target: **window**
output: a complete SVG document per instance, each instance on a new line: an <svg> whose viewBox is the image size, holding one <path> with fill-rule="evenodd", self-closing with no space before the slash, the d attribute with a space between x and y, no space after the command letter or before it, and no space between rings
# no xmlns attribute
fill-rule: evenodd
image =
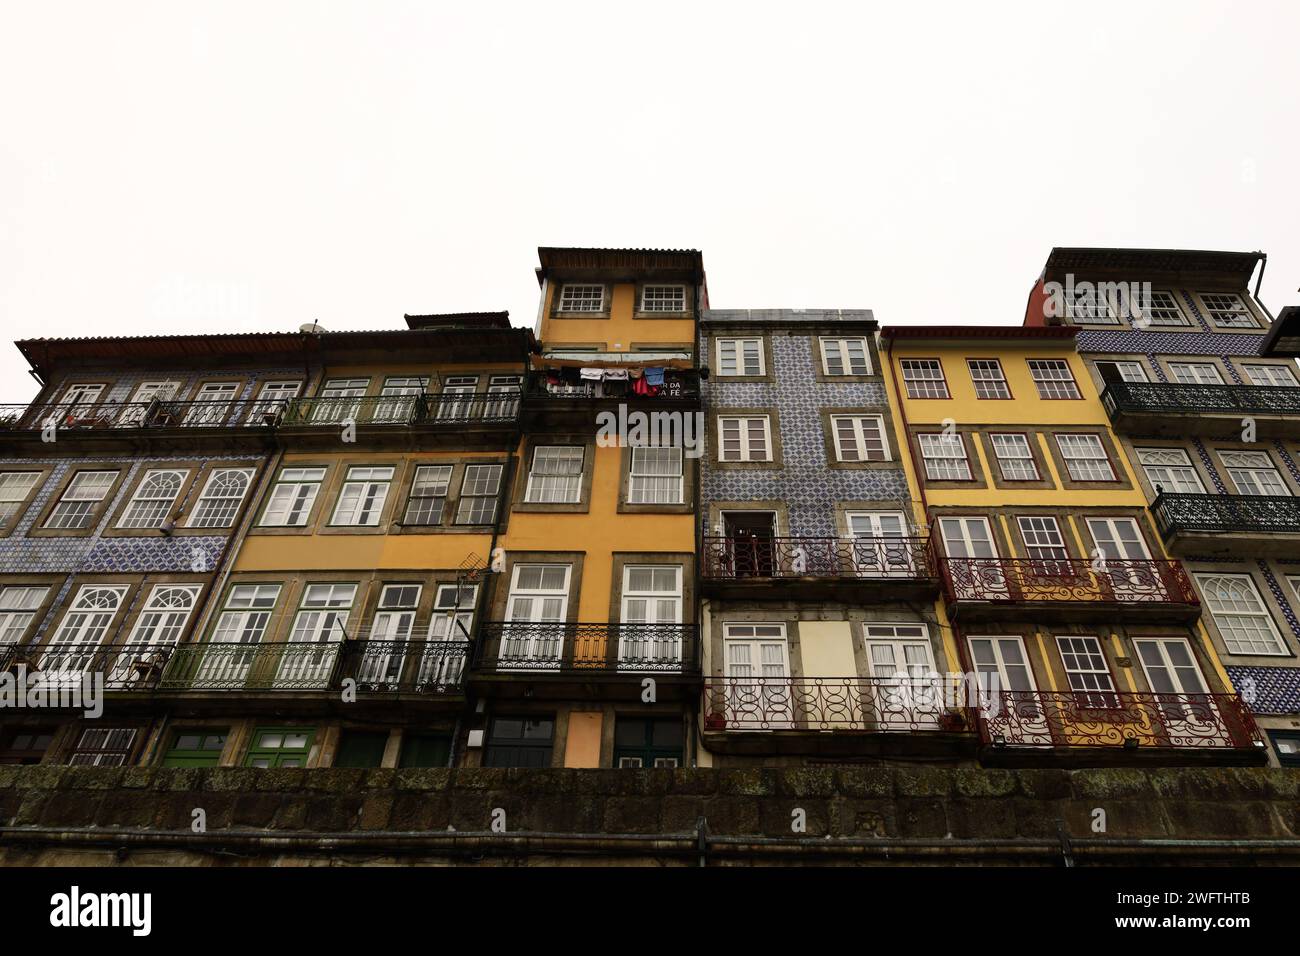
<svg viewBox="0 0 1300 956"><path fill-rule="evenodd" d="M134 728L93 728L83 730L69 758L68 765L101 766L121 767L125 765L131 755L132 745L138 731Z"/></svg>
<svg viewBox="0 0 1300 956"><path fill-rule="evenodd" d="M161 528L166 521L188 474L188 470L150 470L145 473L130 503L117 523L117 527L125 529Z"/></svg>
<svg viewBox="0 0 1300 956"><path fill-rule="evenodd" d="M1258 386L1281 387L1297 387L1298 383L1291 367L1279 365L1245 365L1244 367L1252 384Z"/></svg>
<svg viewBox="0 0 1300 956"><path fill-rule="evenodd" d="M845 462L887 461L889 456L884 437L883 419L878 416L842 416L834 415L830 417L837 461Z"/></svg>
<svg viewBox="0 0 1300 956"><path fill-rule="evenodd" d="M17 644L21 642L48 593L48 587L40 586L20 586L3 587L0 591L0 645Z"/></svg>
<svg viewBox="0 0 1300 956"><path fill-rule="evenodd" d="M598 313L602 311L604 295L604 286L599 284L567 284L562 287L559 309L560 312L589 313Z"/></svg>
<svg viewBox="0 0 1300 956"><path fill-rule="evenodd" d="M683 456L681 447L632 447L630 455L630 469L628 489L628 503L633 504L681 504L683 500Z"/></svg>
<svg viewBox="0 0 1300 956"><path fill-rule="evenodd" d="M406 526L421 526L440 525L443 519L443 512L452 473L452 466L447 465L417 467L414 476L403 522Z"/></svg>
<svg viewBox="0 0 1300 956"><path fill-rule="evenodd" d="M1042 566L1036 566L1040 573L1068 573L1068 568L1059 568L1051 562L1068 562L1070 557L1056 518L1052 516L1018 516L1017 521L1024 543L1026 556L1037 561L1041 560L1048 563Z"/></svg>
<svg viewBox="0 0 1300 956"><path fill-rule="evenodd" d="M231 587L223 610L213 630L210 642L253 644L260 643L265 634L272 613L276 605L281 588L280 584L248 584Z"/></svg>
<svg viewBox="0 0 1300 956"><path fill-rule="evenodd" d="M570 565L517 564L514 569L507 605L507 620L514 622L563 622L567 609Z"/></svg>
<svg viewBox="0 0 1300 956"><path fill-rule="evenodd" d="M319 395L319 399L311 403L311 422L316 423L343 422L355 418L361 399L365 395L369 385L369 379L333 379L324 383Z"/></svg>
<svg viewBox="0 0 1300 956"><path fill-rule="evenodd" d="M723 376L763 376L765 372L765 362L763 344L761 338L718 338L717 343L717 353L718 375Z"/></svg>
<svg viewBox="0 0 1300 956"><path fill-rule="evenodd" d="M1272 743L1281 767L1300 768L1300 733L1269 730L1267 733ZM0 763L4 762L3 758L0 758Z"/></svg>
<svg viewBox="0 0 1300 956"><path fill-rule="evenodd" d="M193 730L179 730L173 735L171 748L165 753L162 763L163 767L214 767L218 765L228 738L228 729L217 730L195 729Z"/></svg>
<svg viewBox="0 0 1300 956"><path fill-rule="evenodd" d="M455 522L459 524L489 524L495 520L502 472L502 465L468 465L465 471Z"/></svg>
<svg viewBox="0 0 1300 956"><path fill-rule="evenodd" d="M103 501L118 476L118 471L83 471L76 474L65 489L62 496L45 522L44 528L61 530L82 529L90 527L97 505Z"/></svg>
<svg viewBox="0 0 1300 956"><path fill-rule="evenodd" d="M1238 295L1229 293L1198 293L1210 317L1216 325L1226 328L1240 328L1253 329L1258 327L1254 317Z"/></svg>
<svg viewBox="0 0 1300 956"><path fill-rule="evenodd" d="M781 623L764 624L724 624L724 662L726 682L725 713L728 727L734 722L738 726L761 726L765 729L784 729L790 727L795 714L790 684L789 656L785 625Z"/></svg>
<svg viewBox="0 0 1300 956"><path fill-rule="evenodd" d="M104 586L82 585L50 644L70 648L95 648L101 643L121 604L128 589L126 585ZM44 665L44 670L82 670L89 666L91 659L84 655L78 654L75 662L69 661L68 666ZM60 660L66 655L58 654Z"/></svg>
<svg viewBox="0 0 1300 956"><path fill-rule="evenodd" d="M255 402L251 404L246 421L247 425L261 425L275 419L288 402L298 397L303 383L296 381L268 381L262 385Z"/></svg>
<svg viewBox="0 0 1300 956"><path fill-rule="evenodd" d="M348 729L341 733L338 748L331 766L353 768L376 768L381 766L389 738L388 731L365 731Z"/></svg>
<svg viewBox="0 0 1300 956"><path fill-rule="evenodd" d="M277 477L260 522L261 526L300 527L306 525L327 470L327 468L283 468Z"/></svg>
<svg viewBox="0 0 1300 956"><path fill-rule="evenodd" d="M1150 381L1145 368L1140 361L1130 360L1119 361L1098 361L1094 363L1104 383L1120 382L1143 383Z"/></svg>
<svg viewBox="0 0 1300 956"><path fill-rule="evenodd" d="M1236 451L1220 451L1219 455L1239 494L1259 496L1289 496L1290 492L1268 454L1264 452Z"/></svg>
<svg viewBox="0 0 1300 956"><path fill-rule="evenodd" d="M1011 399L1011 394L1000 361L996 359L968 359L967 364L978 399Z"/></svg>
<svg viewBox="0 0 1300 956"><path fill-rule="evenodd" d="M965 481L972 480L972 473L969 464L963 436L958 433L934 433L917 435L925 466L926 478L935 481L942 480Z"/></svg>
<svg viewBox="0 0 1300 956"><path fill-rule="evenodd" d="M616 716L613 760L615 768L678 768L682 763L684 734L683 723L680 718L643 718Z"/></svg>
<svg viewBox="0 0 1300 956"><path fill-rule="evenodd" d="M771 461L770 422L766 415L747 417L719 417L719 461L750 462L760 462Z"/></svg>
<svg viewBox="0 0 1300 956"><path fill-rule="evenodd" d="M232 526L244 496L250 486L253 474L253 469L215 469L211 474L186 526L193 528L222 528Z"/></svg>
<svg viewBox="0 0 1300 956"><path fill-rule="evenodd" d="M448 376L443 382L437 405L438 410L436 417L442 419L466 419L474 417L479 405L475 397L478 383L478 376Z"/></svg>
<svg viewBox="0 0 1300 956"><path fill-rule="evenodd" d="M823 372L828 376L861 375L872 374L866 338L857 337L849 338L837 338L821 337L820 341L822 354Z"/></svg>
<svg viewBox="0 0 1300 956"><path fill-rule="evenodd" d="M428 390L429 377L393 377L385 380L381 389L380 398L375 404L371 420L378 423L389 422L405 422L410 421L415 412L420 397Z"/></svg>
<svg viewBox="0 0 1300 956"><path fill-rule="evenodd" d="M347 636L346 627L358 586L352 583L335 584L310 584L305 588L289 639L296 643L313 643L344 640Z"/></svg>
<svg viewBox="0 0 1300 956"><path fill-rule="evenodd" d="M1197 472L1190 461L1187 452L1181 449L1163 448L1136 448L1138 458L1152 486L1158 492L1204 494L1205 489Z"/></svg>
<svg viewBox="0 0 1300 956"><path fill-rule="evenodd" d="M1118 314L1121 310L1115 296L1097 288L1090 282L1074 288L1074 299L1068 303L1068 315L1080 324L1118 325L1119 321Z"/></svg>
<svg viewBox="0 0 1300 956"><path fill-rule="evenodd" d="M458 589L456 585L439 585L436 592L430 624L429 639L433 641L468 641L472 633L473 619L477 598L477 586L463 586Z"/></svg>
<svg viewBox="0 0 1300 956"><path fill-rule="evenodd" d="M642 288L641 310L645 312L655 312L682 313L686 311L686 290L684 285L647 285Z"/></svg>
<svg viewBox="0 0 1300 956"><path fill-rule="evenodd" d="M1036 687L1021 637L1013 635L997 635L993 636L970 636L968 642L981 690L997 688L1003 693L1015 694L1010 704L1018 711L1030 704ZM1027 715L1037 716L1038 711L1030 706Z"/></svg>
<svg viewBox="0 0 1300 956"><path fill-rule="evenodd" d="M1040 477L1027 435L1018 433L990 433L989 438L1003 481L1037 481Z"/></svg>
<svg viewBox="0 0 1300 956"><path fill-rule="evenodd" d="M946 399L950 396L940 361L933 359L902 359L901 365L906 391L909 398L918 399Z"/></svg>
<svg viewBox="0 0 1300 956"><path fill-rule="evenodd" d="M129 402L118 415L115 425L120 428L131 427L139 427L155 402L169 402L174 399L180 388L180 383L175 381L147 381L139 383Z"/></svg>
<svg viewBox="0 0 1300 956"><path fill-rule="evenodd" d="M376 467L350 467L331 521L332 525L353 526L378 526L395 468L390 466Z"/></svg>
<svg viewBox="0 0 1300 956"><path fill-rule="evenodd" d="M1196 576L1207 605L1229 653L1252 655L1284 655L1286 651L1271 615L1262 600L1250 576L1242 574L1204 574Z"/></svg>
<svg viewBox="0 0 1300 956"><path fill-rule="evenodd" d="M426 734L403 731L401 749L398 762L398 768L420 768L447 767L450 761L451 749L451 738L449 734Z"/></svg>
<svg viewBox="0 0 1300 956"><path fill-rule="evenodd" d="M309 727L292 728L259 728L255 730L245 761L245 766L264 769L277 768L298 768L306 765L310 752L315 730Z"/></svg>
<svg viewBox="0 0 1300 956"><path fill-rule="evenodd" d="M1082 397L1067 361L1058 359L1026 360L1040 399L1078 399Z"/></svg>
<svg viewBox="0 0 1300 956"><path fill-rule="evenodd" d="M927 626L923 624L892 625L888 624L863 624L864 638L872 678L891 680L903 675L912 678L926 678L933 671Z"/></svg>
<svg viewBox="0 0 1300 956"><path fill-rule="evenodd" d="M1175 363L1171 362L1169 367L1176 381L1181 384L1212 385L1222 385L1223 381L1218 369L1213 363Z"/></svg>
<svg viewBox="0 0 1300 956"><path fill-rule="evenodd" d="M54 737L55 727L39 727L35 728L19 727L0 734L0 765L33 765L40 764Z"/></svg>
<svg viewBox="0 0 1300 956"><path fill-rule="evenodd" d="M535 503L575 503L581 501L584 454L584 448L580 446L537 446L534 450L525 495L525 501Z"/></svg>
<svg viewBox="0 0 1300 956"><path fill-rule="evenodd" d="M1150 326L1185 326L1189 324L1188 320L1181 310L1171 292L1163 290L1152 290L1140 310L1140 318L1145 318Z"/></svg>
<svg viewBox="0 0 1300 956"><path fill-rule="evenodd" d="M1080 706L1090 708L1117 708L1119 704L1112 678L1099 641L1096 636L1074 635L1057 635L1058 647L1071 689L1077 693Z"/></svg>
<svg viewBox="0 0 1300 956"><path fill-rule="evenodd" d="M1071 479L1078 482L1095 481L1115 481L1116 477L1099 436L1092 434L1062 434L1055 437Z"/></svg>
<svg viewBox="0 0 1300 956"><path fill-rule="evenodd" d="M71 384L67 388L58 404L59 411L66 413L68 420L75 420L80 417L91 413L93 404L97 401L105 388L104 384Z"/></svg>
<svg viewBox="0 0 1300 956"><path fill-rule="evenodd" d="M39 472L0 472L0 527L7 525L17 515L41 476Z"/></svg>
<svg viewBox="0 0 1300 956"><path fill-rule="evenodd" d="M202 586L196 585L155 585L131 633L127 643L133 645L165 645L178 643L196 603Z"/></svg>
<svg viewBox="0 0 1300 956"><path fill-rule="evenodd" d="M678 566L651 566L629 565L624 568L622 607L622 621L626 623L659 624L677 624L681 622L682 604L682 568Z"/></svg>
<svg viewBox="0 0 1300 956"><path fill-rule="evenodd" d="M231 403L238 393L239 383L208 383L202 385L190 406L184 421L185 426L218 426L223 424L229 412Z"/></svg>
<svg viewBox="0 0 1300 956"><path fill-rule="evenodd" d="M552 761L554 726L554 719L525 717L497 717L491 721L482 764L487 767L517 767L540 768L550 767Z"/></svg>

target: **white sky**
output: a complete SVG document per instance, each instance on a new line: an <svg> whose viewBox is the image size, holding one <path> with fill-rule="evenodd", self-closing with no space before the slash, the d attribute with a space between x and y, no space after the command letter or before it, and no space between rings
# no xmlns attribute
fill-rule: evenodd
<svg viewBox="0 0 1300 956"><path fill-rule="evenodd" d="M537 245L701 248L714 307L871 307L882 322L1019 323L1028 290L1053 244L1263 250L1270 255L1262 297L1272 311L1300 300L1299 3L855 3L521 3L38 3L4 0L0 8L0 323L5 338L290 329L316 318L328 329L398 327L407 313L509 309L517 325L533 323ZM16 349L0 349L0 402L23 402L36 392Z"/></svg>

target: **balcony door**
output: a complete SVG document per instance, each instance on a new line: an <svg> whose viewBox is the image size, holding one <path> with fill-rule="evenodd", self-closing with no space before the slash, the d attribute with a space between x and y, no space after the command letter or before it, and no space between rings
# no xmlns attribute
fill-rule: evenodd
<svg viewBox="0 0 1300 956"><path fill-rule="evenodd" d="M792 684L790 680L788 645L784 623L769 624L727 624L724 631L726 692L724 711L727 728L760 730L789 729L795 720Z"/></svg>
<svg viewBox="0 0 1300 956"><path fill-rule="evenodd" d="M938 691L933 682L934 670L927 628L925 624L907 625L882 625L864 624L865 646L872 680L871 707L864 707L865 716L874 715L876 730L910 730L935 728L944 703L934 697Z"/></svg>
<svg viewBox="0 0 1300 956"><path fill-rule="evenodd" d="M377 423L405 423L413 419L416 406L421 396L426 392L429 380L425 377L400 377L387 379L382 386L380 396L375 406L371 421Z"/></svg>
<svg viewBox="0 0 1300 956"><path fill-rule="evenodd" d="M939 520L945 555L949 560L949 576L956 598L967 600L986 600L992 598L1006 598L1009 593L1008 582L993 539L988 519L984 517L946 517Z"/></svg>
<svg viewBox="0 0 1300 956"><path fill-rule="evenodd" d="M1151 555L1136 520L1129 518L1087 518L1087 524L1097 550L1108 566L1097 575L1113 591L1115 599L1125 601L1159 601L1168 599L1169 593L1159 568L1151 560Z"/></svg>
<svg viewBox="0 0 1300 956"><path fill-rule="evenodd" d="M1223 718L1209 692L1188 641L1181 638L1136 638L1133 642L1149 686L1157 696L1159 714L1172 743L1179 746L1222 745Z"/></svg>
<svg viewBox="0 0 1300 956"><path fill-rule="evenodd" d="M969 636L968 643L981 692L981 705L992 736L1001 736L1005 742L1015 744L1050 745L1052 740L1047 718L1038 700L1036 684L1021 637L1015 635Z"/></svg>
<svg viewBox="0 0 1300 956"><path fill-rule="evenodd" d="M328 683L340 646L347 638L346 627L357 590L357 584L308 584L277 671L276 685L282 687L320 687Z"/></svg>
<svg viewBox="0 0 1300 956"><path fill-rule="evenodd" d="M240 387L238 383L205 383L199 390L184 419L184 424L188 426L218 426L224 424L233 401L236 397Z"/></svg>
<svg viewBox="0 0 1300 956"><path fill-rule="evenodd" d="M118 612L128 589L127 585L101 586L86 585L81 587L55 635L43 651L40 661L40 670L45 681L56 686L73 686L81 681L84 673L91 670L95 661L96 653Z"/></svg>
<svg viewBox="0 0 1300 956"><path fill-rule="evenodd" d="M854 569L860 577L897 577L910 578L916 576L915 557L907 539L907 524L903 512L847 512L846 520L853 551Z"/></svg>
<svg viewBox="0 0 1300 956"><path fill-rule="evenodd" d="M741 577L771 577L776 571L778 564L776 553L776 513L769 511L723 511L722 516L724 540L724 546L722 559L727 576Z"/></svg>
<svg viewBox="0 0 1300 956"><path fill-rule="evenodd" d="M149 406L154 400L165 401L172 400L180 389L180 383L175 381L145 381L137 387L130 400L116 420L116 427L138 427L143 421Z"/></svg>
<svg viewBox="0 0 1300 956"><path fill-rule="evenodd" d="M408 642L411 637L422 589L420 584L390 584L383 587L363 655L357 678L359 684L391 690L398 689L406 656Z"/></svg>
<svg viewBox="0 0 1300 956"><path fill-rule="evenodd" d="M338 423L349 420L355 421L362 399L365 395L370 381L363 379L339 379L326 382L319 395L319 400L312 403L310 417L312 422L317 424Z"/></svg>
<svg viewBox="0 0 1300 956"><path fill-rule="evenodd" d="M478 376L449 376L444 381L436 415L440 419L469 419L474 417L474 406L478 380Z"/></svg>
<svg viewBox="0 0 1300 956"><path fill-rule="evenodd" d="M418 682L421 689L444 689L459 685L463 676L469 641L471 637L478 592L477 585L460 586L454 585L439 585L436 591L425 651L421 661Z"/></svg>
<svg viewBox="0 0 1300 956"><path fill-rule="evenodd" d="M517 375L495 375L490 377L484 416L487 419L512 419L518 414L522 377Z"/></svg>
<svg viewBox="0 0 1300 956"><path fill-rule="evenodd" d="M624 568L621 622L634 627L619 629L618 665L620 669L637 670L680 670L682 656L682 567L678 565L656 566L629 565Z"/></svg>
<svg viewBox="0 0 1300 956"><path fill-rule="evenodd" d="M169 655L168 648L177 644L197 603L201 585L155 585L122 651L115 659L108 681L109 687L130 687L138 681L147 684L159 674Z"/></svg>
<svg viewBox="0 0 1300 956"><path fill-rule="evenodd" d="M513 570L500 651L500 667L516 669L558 669L562 660L563 648L563 624L566 620L571 567L567 565L517 564Z"/></svg>

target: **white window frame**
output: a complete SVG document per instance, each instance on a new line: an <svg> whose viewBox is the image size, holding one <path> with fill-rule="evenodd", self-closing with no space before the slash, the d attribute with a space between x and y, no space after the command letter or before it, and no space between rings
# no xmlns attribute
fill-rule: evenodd
<svg viewBox="0 0 1300 956"><path fill-rule="evenodd" d="M166 468L146 470L116 525L120 529L160 529L167 522L189 475L189 469L177 469ZM161 494L155 489L148 487L152 476L174 476L176 487L168 494ZM143 513L137 516L132 513L138 509Z"/></svg>
<svg viewBox="0 0 1300 956"><path fill-rule="evenodd" d="M909 399L924 400L944 400L952 398L941 360L932 358L902 358L899 363L906 394Z"/></svg>
<svg viewBox="0 0 1300 956"><path fill-rule="evenodd" d="M829 415L834 447L837 461L843 463L886 462L892 460L883 417L878 415L849 415ZM875 439L880 443L880 452L874 455L870 446L874 438L868 434L867 422L875 423L876 429ZM840 424L844 422L849 422L852 434L852 448L846 448ZM853 457L846 456L846 452L851 452Z"/></svg>
<svg viewBox="0 0 1300 956"><path fill-rule="evenodd" d="M86 469L77 471L64 489L43 525L45 529L62 530L83 530L90 527L98 507L114 487L120 474L119 470ZM82 484L95 484L89 495L81 490ZM97 481L89 476L108 476ZM83 503L87 504L84 509L77 507Z"/></svg>
<svg viewBox="0 0 1300 956"><path fill-rule="evenodd" d="M196 392L183 422L187 426L218 426L224 424L233 403L239 398L241 387L238 381L204 382Z"/></svg>
<svg viewBox="0 0 1300 956"><path fill-rule="evenodd" d="M829 377L867 376L873 374L868 340L864 337L834 337L822 336L819 340L823 373ZM861 369L853 367L854 355L850 348L854 342L861 347ZM831 366L832 355L838 362L841 370L836 371Z"/></svg>
<svg viewBox="0 0 1300 956"><path fill-rule="evenodd" d="M346 630L351 611L356 601L359 585L355 582L311 582L304 586L288 639L289 643L317 643L342 641L348 638Z"/></svg>
<svg viewBox="0 0 1300 956"><path fill-rule="evenodd" d="M355 465L349 467L338 496L330 522L331 526L358 527L377 527L381 522L395 473L395 466L379 466Z"/></svg>
<svg viewBox="0 0 1300 956"><path fill-rule="evenodd" d="M127 641L127 645L174 645L178 643L197 605L202 586L198 584L158 584L153 587Z"/></svg>
<svg viewBox="0 0 1300 956"><path fill-rule="evenodd" d="M216 644L238 643L243 644L259 644L264 637L279 601L282 588L280 583L259 582L235 584L228 591L220 613L213 625L208 642Z"/></svg>
<svg viewBox="0 0 1300 956"><path fill-rule="evenodd" d="M1224 381L1221 372L1213 362L1169 362L1169 368L1176 384L1207 385L1223 385Z"/></svg>
<svg viewBox="0 0 1300 956"><path fill-rule="evenodd" d="M1012 396L1000 359L995 357L975 358L967 357L966 361L976 398L980 400L1010 400ZM996 394L985 394L990 391Z"/></svg>
<svg viewBox="0 0 1300 956"><path fill-rule="evenodd" d="M586 448L582 445L562 444L558 445L534 445L532 452L524 499L525 503L536 504L574 504L581 503L586 462Z"/></svg>
<svg viewBox="0 0 1300 956"><path fill-rule="evenodd" d="M640 312L650 313L681 314L687 312L687 300L686 285L682 283L655 283L643 285L641 291ZM665 308L661 307L664 300L660 297L664 290L674 290L672 301L675 307L671 308ZM654 297L651 296L652 290L658 294Z"/></svg>
<svg viewBox="0 0 1300 956"><path fill-rule="evenodd" d="M42 472L36 471L6 470L0 472L0 529L17 517L34 489L42 479Z"/></svg>
<svg viewBox="0 0 1300 956"><path fill-rule="evenodd" d="M1148 326L1161 327L1185 327L1191 324L1171 290L1152 290L1150 299L1141 305L1139 318L1146 318Z"/></svg>
<svg viewBox="0 0 1300 956"><path fill-rule="evenodd" d="M415 468L402 522L404 526L440 526L445 516L446 501L455 469L449 464L439 465L420 465ZM425 501L436 503L437 509L434 515L431 505L425 506ZM441 494L429 492L435 492L440 488Z"/></svg>
<svg viewBox="0 0 1300 956"><path fill-rule="evenodd" d="M1204 292L1197 291L1197 295L1207 315L1213 324L1220 328L1258 330L1259 324L1253 312L1238 293Z"/></svg>
<svg viewBox="0 0 1300 956"><path fill-rule="evenodd" d="M963 433L958 432L926 432L917 434L917 443L925 469L926 481L970 481L974 480L968 451ZM954 466L943 464L959 462L963 473L959 476L947 473ZM948 445L947 451L960 450L960 455L933 453L941 450L940 445Z"/></svg>
<svg viewBox="0 0 1300 956"><path fill-rule="evenodd" d="M0 646L21 644L35 619L35 615L40 609L48 596L50 588L42 585L20 584L0 587Z"/></svg>
<svg viewBox="0 0 1300 956"><path fill-rule="evenodd" d="M1289 654L1272 614L1250 574L1203 572L1194 575L1206 606L1229 654L1244 656L1284 656ZM1213 581L1230 581L1237 585L1244 585L1245 599L1254 603L1254 608L1226 607L1210 586ZM1236 619L1254 622L1253 633L1248 636ZM1231 599L1239 605L1243 600L1239 597ZM1273 649L1258 650L1255 645ZM1261 626L1265 634L1261 636Z"/></svg>
<svg viewBox="0 0 1300 956"><path fill-rule="evenodd" d="M1259 451L1218 449L1218 456L1238 493L1244 496L1292 496L1291 491L1272 457L1267 452ZM1249 484L1244 484L1242 478L1248 479ZM1235 459L1244 463L1232 464ZM1252 486L1261 490L1248 490ZM1247 465L1247 459L1255 463Z"/></svg>
<svg viewBox="0 0 1300 956"><path fill-rule="evenodd" d="M584 314L598 314L603 312L606 292L604 284L595 283L566 283L561 286L557 311L561 313ZM596 290L595 306L591 308L592 290Z"/></svg>
<svg viewBox="0 0 1300 956"><path fill-rule="evenodd" d="M455 524L462 525L479 525L490 524L495 521L501 487L503 468L501 464L467 464L461 483L461 491L456 513ZM468 520L476 516L475 509L481 511L483 501L490 502L490 507L483 520Z"/></svg>
<svg viewBox="0 0 1300 956"><path fill-rule="evenodd" d="M269 412L277 414L287 406L289 402L299 397L303 386L300 380L270 380L262 383L256 397L251 404L244 423L250 427L264 424L263 420Z"/></svg>
<svg viewBox="0 0 1300 956"><path fill-rule="evenodd" d="M1119 702L1113 678L1099 637L1091 634L1057 634L1056 639L1058 651L1070 690L1081 699L1081 707L1117 709Z"/></svg>
<svg viewBox="0 0 1300 956"><path fill-rule="evenodd" d="M629 453L628 504L661 505L682 505L684 498L684 460L683 449L679 446L632 446ZM675 464L675 472L652 471L646 468L647 458L655 465L671 467ZM668 490L666 495L659 492L660 487Z"/></svg>
<svg viewBox="0 0 1300 956"><path fill-rule="evenodd" d="M211 471L186 523L187 528L229 528L235 525L240 509L252 486L255 470L250 468L216 468ZM228 475L239 475L243 477L243 488L237 496L226 493L214 494L214 485Z"/></svg>
<svg viewBox="0 0 1300 956"><path fill-rule="evenodd" d="M1100 436L1094 433L1077 433L1067 432L1054 435L1061 457L1065 464L1067 474L1073 482L1114 482L1119 479ZM1075 469L1075 463L1080 463L1081 468L1090 470L1101 464L1105 466L1105 472L1109 477L1097 477L1091 474L1080 475ZM1077 454L1083 444L1091 444L1095 446L1096 455Z"/></svg>
<svg viewBox="0 0 1300 956"><path fill-rule="evenodd" d="M1007 481L1026 482L1041 481L1041 475L1033 451L1029 435L1021 432L990 432L988 436L993 455L997 463L1002 480ZM1027 466L1031 474L1008 474L1009 463L1014 469ZM1023 454L1003 454L1007 451L1016 452L1023 451Z"/></svg>
<svg viewBox="0 0 1300 956"><path fill-rule="evenodd" d="M281 469L273 485L258 526L271 527L303 527L307 525L328 470L323 467L285 467Z"/></svg>
<svg viewBox="0 0 1300 956"><path fill-rule="evenodd" d="M1205 494L1205 487L1186 450L1181 448L1155 447L1138 447L1134 449L1139 463L1154 491L1158 488L1170 493ZM1180 461L1153 461L1148 459L1165 456L1182 459ZM1162 477L1161 472L1167 472L1168 478Z"/></svg>
<svg viewBox="0 0 1300 956"><path fill-rule="evenodd" d="M1244 369L1251 384L1258 387L1296 387L1300 385L1296 377L1294 369L1290 366L1273 364L1243 364ZM1275 377L1284 377L1286 381L1276 381Z"/></svg>
<svg viewBox="0 0 1300 956"><path fill-rule="evenodd" d="M1026 359L1027 365L1035 385L1038 396L1041 400L1078 400L1083 398L1072 368L1066 359L1048 359Z"/></svg>
<svg viewBox="0 0 1300 956"><path fill-rule="evenodd" d="M718 337L715 345L717 368L717 376L722 377L761 377L766 375L766 359L763 339L759 337ZM728 372L728 360L726 356L728 349L731 353L730 362L734 370ZM757 370L750 370L750 359L756 360ZM752 345L753 352L748 351Z"/></svg>
<svg viewBox="0 0 1300 956"><path fill-rule="evenodd" d="M1098 374L1104 385L1109 383L1101 373L1101 367L1107 365L1114 366L1119 374L1121 383L1146 383L1150 381L1146 368L1140 361L1130 359L1096 360L1093 365L1098 369ZM1131 376L1133 372L1137 373L1136 377Z"/></svg>
<svg viewBox="0 0 1300 956"><path fill-rule="evenodd" d="M772 462L773 458L770 417L766 415L719 415L717 419L718 437L718 462ZM726 457L726 431L729 423L737 423L739 446L737 457ZM761 422L763 447L761 457L755 454L755 448L752 438L752 427L753 422Z"/></svg>

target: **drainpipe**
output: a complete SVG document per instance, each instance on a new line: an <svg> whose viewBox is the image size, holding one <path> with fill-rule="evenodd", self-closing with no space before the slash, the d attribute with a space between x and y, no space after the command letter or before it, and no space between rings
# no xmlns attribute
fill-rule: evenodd
<svg viewBox="0 0 1300 956"><path fill-rule="evenodd" d="M694 613L697 661L701 674L701 689L706 676L704 672L703 621L703 605L701 584L703 551L702 507L703 501L702 490L705 455L701 454L695 461L696 478L693 499L693 514L695 605ZM701 443L707 434L707 410L705 406L705 381L700 375L700 331L701 317L700 298L705 285L702 272L696 278L692 307L693 331L691 345L696 373L696 385L701 414L706 424L701 434L695 436ZM698 767L699 728L704 706L704 696L701 692L698 701L699 706L690 715L691 722L689 767Z"/></svg>
<svg viewBox="0 0 1300 956"><path fill-rule="evenodd" d="M1270 324L1275 318L1264 303L1260 300L1260 293L1265 270L1267 265L1267 254L1260 252L1261 257L1255 286L1254 295L1255 301L1266 314L1270 320Z"/></svg>

